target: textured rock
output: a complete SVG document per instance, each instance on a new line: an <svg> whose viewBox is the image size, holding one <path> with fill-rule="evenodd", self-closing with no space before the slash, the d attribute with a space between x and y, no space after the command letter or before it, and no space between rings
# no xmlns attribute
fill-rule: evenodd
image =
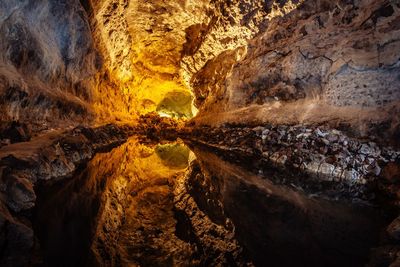
<svg viewBox="0 0 400 267"><path fill-rule="evenodd" d="M0 94L1 121L15 120L32 125L33 131L85 122L136 119L141 114L156 111L165 113L165 107L171 110L170 114L189 117L197 111L185 100L183 111L170 101L171 94L192 94L204 122L233 120L226 113L214 117L211 112L227 112L244 121L257 120L265 121L280 119L298 123L306 121L325 123L332 121L351 125L349 130L361 135L379 134L382 139L397 140L399 135L398 104L400 96L398 88L399 28L398 24L399 8L395 1L273 1L250 1L246 0L222 1L120 1L114 0L92 1L2 1L0 8L0 35L3 41L0 46ZM235 112L245 107L246 116ZM252 110L248 106L260 105Z"/></svg>
<svg viewBox="0 0 400 267"><path fill-rule="evenodd" d="M234 66L228 78L221 81L226 86L227 108L233 108L251 103L267 103L269 98L276 98L284 100L319 97L331 104L347 106L351 105L372 106L383 105L399 99L399 92L396 86L398 82L397 75L399 71L396 64L399 56L391 46L398 45L399 28L395 27L398 16L397 6L383 1L351 3L342 5L326 1L319 1L315 3L306 1L287 16L277 18L269 23L265 31L249 43L246 56Z"/></svg>
<svg viewBox="0 0 400 267"><path fill-rule="evenodd" d="M16 120L33 125L34 129L46 127L46 124L55 125L73 121L77 122L88 121L91 117L91 111L87 104L91 94L91 90L83 82L96 72L96 55L86 14L78 1L11 1L5 0L0 3L0 34L2 41L0 45L0 121L9 121Z"/></svg>
<svg viewBox="0 0 400 267"><path fill-rule="evenodd" d="M260 157L282 168L288 167L304 171L323 181L343 182L350 184L363 184L374 181L377 177L384 178L388 181L394 183L398 182L398 159L400 155L400 151L389 147L379 147L376 143L362 141L349 137L341 131L320 127L301 125L290 126L286 125L265 125L252 128L237 124L226 124L221 128L199 127L188 129L186 135L190 139L215 148Z"/></svg>
<svg viewBox="0 0 400 267"><path fill-rule="evenodd" d="M12 121L14 122L8 122L2 123L4 124L0 126L0 139L4 139L9 140L10 143L29 141L31 137L31 134L30 125L26 124L22 124L16 121Z"/></svg>
<svg viewBox="0 0 400 267"><path fill-rule="evenodd" d="M245 46L232 51L226 51L208 61L204 67L193 74L192 83L193 89L196 94L196 103L200 106L199 123L211 123L218 119L210 113L221 112L218 122L234 121L238 116L243 123L250 120L283 122L289 120L293 123L339 121L350 122L349 129L360 135L380 134L385 139L398 140L398 115L400 95L398 75L400 71L398 64L400 56L398 52L400 31L398 26L399 8L395 1L305 1L299 4L287 15L268 20L268 16L264 16L264 26L256 37L247 42ZM383 134L381 129L382 125L388 125ZM259 105L251 110L250 105ZM380 115L374 117L373 112Z"/></svg>

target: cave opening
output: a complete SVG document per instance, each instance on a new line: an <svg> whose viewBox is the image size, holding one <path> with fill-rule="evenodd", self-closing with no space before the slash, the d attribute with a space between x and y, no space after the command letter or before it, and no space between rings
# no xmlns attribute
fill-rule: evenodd
<svg viewBox="0 0 400 267"><path fill-rule="evenodd" d="M396 0L357 1L327 0L97 0L0 0L0 266L326 266L399 266L400 258L400 6Z"/></svg>

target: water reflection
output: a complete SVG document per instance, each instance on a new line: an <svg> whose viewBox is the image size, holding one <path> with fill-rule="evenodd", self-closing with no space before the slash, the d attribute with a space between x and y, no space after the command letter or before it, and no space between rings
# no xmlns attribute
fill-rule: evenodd
<svg viewBox="0 0 400 267"><path fill-rule="evenodd" d="M380 213L374 209L342 202L310 198L299 192L282 185L277 185L213 154L193 147L194 154L181 142L157 144L144 144L133 138L123 145L108 153L98 155L72 179L52 186L42 188L35 217L35 230L39 237L44 256L44 265L49 266L249 266L362 266L367 259L369 250L376 241L381 225Z"/></svg>
<svg viewBox="0 0 400 267"><path fill-rule="evenodd" d="M172 144L158 144L155 149L155 151L157 155L161 160L164 165L173 169L183 169L187 167L188 167L188 163L190 151L188 147L181 143L174 143Z"/></svg>

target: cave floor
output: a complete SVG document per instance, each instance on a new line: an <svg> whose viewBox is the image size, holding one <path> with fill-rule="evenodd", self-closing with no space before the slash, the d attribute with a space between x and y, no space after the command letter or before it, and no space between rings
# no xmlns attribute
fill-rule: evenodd
<svg viewBox="0 0 400 267"><path fill-rule="evenodd" d="M126 143L106 153L97 154L91 161L77 169L72 178L50 184L42 183L37 190L37 203L33 213L33 226L40 243L41 265L51 266L267 266L363 266L369 261L370 249L377 246L382 231L392 218L375 203L359 199L346 194L346 188L337 188L313 183L305 178L293 179L288 174L269 167L259 160L218 153L192 143L179 140L155 142L132 136Z"/></svg>

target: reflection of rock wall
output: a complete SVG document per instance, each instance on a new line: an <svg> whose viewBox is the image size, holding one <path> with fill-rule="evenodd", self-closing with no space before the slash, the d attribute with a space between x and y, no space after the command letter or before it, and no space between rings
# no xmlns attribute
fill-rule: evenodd
<svg viewBox="0 0 400 267"><path fill-rule="evenodd" d="M271 266L362 266L367 262L370 251L370 246L376 244L382 222L380 213L376 210L335 201L310 197L306 195L307 189L290 185L273 184L269 176L276 178L284 174L282 172L266 174L263 178L258 175L253 174L214 155L200 150L194 149L199 165L185 183L187 189L196 204L214 222L218 222L228 228L234 229L234 238L243 250L244 254L249 256L255 266L264 266L266 261Z"/></svg>
<svg viewBox="0 0 400 267"><path fill-rule="evenodd" d="M190 172L186 172L186 167L166 166L165 157L167 153L171 153L170 157L188 153L187 148L179 144L169 144L156 147L139 145L133 139L129 143L113 151L111 155L106 155L107 160L111 158L117 168L108 179L108 185L104 191L101 211L96 219L98 223L92 249L96 256L97 263L109 265L113 263L134 264L145 266L187 266L228 264L232 259L240 264L239 258L240 250L230 231L208 219L207 215L199 209L185 187ZM101 163L104 157L98 155L98 162Z"/></svg>
<svg viewBox="0 0 400 267"><path fill-rule="evenodd" d="M183 174L186 167L181 165L169 168L156 152L157 148L151 145L138 144L137 140L130 140L128 143L114 150L110 154L97 156L92 165L88 167L90 177L96 178L103 177L108 185L104 188L100 204L101 208L95 219L97 223L91 249L94 254L96 262L101 265L135 264L147 266L165 266L171 262L186 262L191 254L191 247L174 235L176 221L174 217L172 191L175 178ZM185 149L181 144L171 144L172 154L177 153L181 155ZM112 164L104 165L105 160ZM164 151L170 148L164 147ZM100 169L100 176L97 170Z"/></svg>
<svg viewBox="0 0 400 267"><path fill-rule="evenodd" d="M187 188L189 179L197 177L199 169L194 165L187 171L187 164L189 149L180 143L165 144L156 146L151 144L139 144L137 140L131 139L125 144L106 154L99 154L88 164L87 168L73 179L43 190L37 209L35 233L38 234L45 255L45 264L56 265L61 261L65 264L73 266L89 264L105 266L127 265L131 264L145 266L189 266L228 264L234 262L243 265L241 250L234 238L233 229L225 226L225 219L219 222L208 218L208 212L200 209L191 195L193 190ZM171 166L171 157L175 158L174 162L182 161L181 156L186 159L186 165L180 164ZM206 196L200 194L195 197L206 201Z"/></svg>
<svg viewBox="0 0 400 267"><path fill-rule="evenodd" d="M55 132L51 133L27 143L14 144L0 150L0 246L2 250L0 257L0 266L27 266L34 265L35 258L33 254L37 252L38 248L35 243L36 234L33 233L30 220L32 216L32 208L37 205L37 192L40 187L39 184L68 178L83 164L92 158L96 152L105 151L125 141L131 129L123 127L119 128L112 125L92 129L79 127L65 133Z"/></svg>

